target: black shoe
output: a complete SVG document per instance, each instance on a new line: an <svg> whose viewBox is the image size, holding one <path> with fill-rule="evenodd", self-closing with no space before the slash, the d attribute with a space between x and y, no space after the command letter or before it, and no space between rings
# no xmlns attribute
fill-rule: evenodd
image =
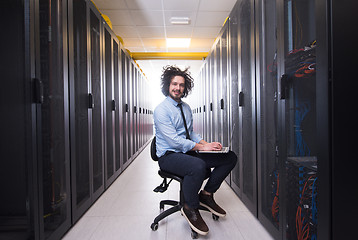
<svg viewBox="0 0 358 240"><path fill-rule="evenodd" d="M185 217L189 224L192 229L199 234L203 235L207 235L209 231L209 229L208 227L202 218L198 210L199 209L191 209L184 206L185 207L182 207L181 211L184 217Z"/></svg>
<svg viewBox="0 0 358 240"><path fill-rule="evenodd" d="M215 201L214 202L213 194L209 195L204 194L202 191L199 193L199 197L200 205L206 208L212 213L217 216L221 217L225 217L226 216L226 212L221 207L217 205Z"/></svg>

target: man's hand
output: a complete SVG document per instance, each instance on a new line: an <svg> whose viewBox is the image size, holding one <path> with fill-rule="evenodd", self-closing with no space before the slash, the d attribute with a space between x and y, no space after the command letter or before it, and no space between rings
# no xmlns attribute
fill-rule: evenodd
<svg viewBox="0 0 358 240"><path fill-rule="evenodd" d="M214 142L208 143L202 140L199 144L198 142L195 147L191 150L198 151L219 151L223 148L222 147L221 143L217 142Z"/></svg>

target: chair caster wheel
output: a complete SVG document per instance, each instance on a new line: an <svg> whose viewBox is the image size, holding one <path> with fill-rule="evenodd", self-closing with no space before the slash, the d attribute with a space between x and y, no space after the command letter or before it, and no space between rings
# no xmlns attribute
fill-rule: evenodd
<svg viewBox="0 0 358 240"><path fill-rule="evenodd" d="M219 220L219 216L218 216L214 214L212 214L212 217L214 221L218 221Z"/></svg>
<svg viewBox="0 0 358 240"><path fill-rule="evenodd" d="M191 236L192 239L197 239L198 237L198 233L193 230L192 229Z"/></svg>
<svg viewBox="0 0 358 240"><path fill-rule="evenodd" d="M152 223L151 225L151 229L154 231L158 230L158 223Z"/></svg>

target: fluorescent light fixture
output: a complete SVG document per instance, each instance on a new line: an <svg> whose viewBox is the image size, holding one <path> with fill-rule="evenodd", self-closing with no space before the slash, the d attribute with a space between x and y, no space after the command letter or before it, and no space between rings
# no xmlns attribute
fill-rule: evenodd
<svg viewBox="0 0 358 240"><path fill-rule="evenodd" d="M188 17L171 17L170 19L170 23L173 25L186 25L190 24L190 18Z"/></svg>
<svg viewBox="0 0 358 240"><path fill-rule="evenodd" d="M188 48L190 46L191 38L166 38L166 44L167 48Z"/></svg>

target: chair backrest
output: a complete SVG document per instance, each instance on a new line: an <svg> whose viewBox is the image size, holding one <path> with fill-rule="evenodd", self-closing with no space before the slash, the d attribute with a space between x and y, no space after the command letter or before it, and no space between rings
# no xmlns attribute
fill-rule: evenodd
<svg viewBox="0 0 358 240"><path fill-rule="evenodd" d="M154 161L158 161L158 158L156 154L156 137L155 135L151 143L150 150L151 157Z"/></svg>

